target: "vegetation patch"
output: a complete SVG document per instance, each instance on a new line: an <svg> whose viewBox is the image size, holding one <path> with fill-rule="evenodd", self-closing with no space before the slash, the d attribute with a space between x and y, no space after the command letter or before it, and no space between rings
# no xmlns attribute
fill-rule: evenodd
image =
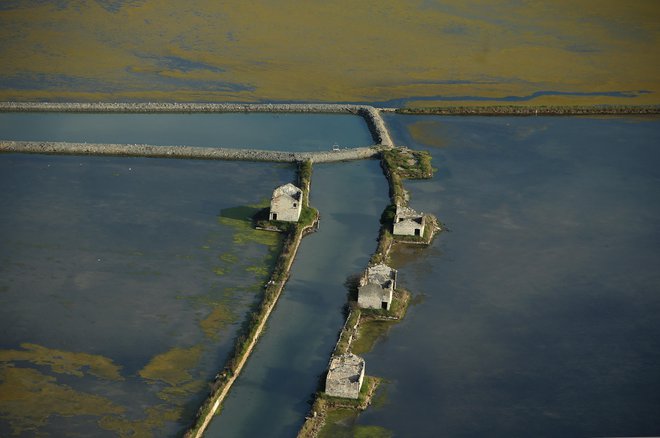
<svg viewBox="0 0 660 438"><path fill-rule="evenodd" d="M190 398L191 395L197 394L205 388L206 382L199 380L194 380L177 386L169 386L164 388L157 394L160 399L170 403L177 404Z"/></svg>
<svg viewBox="0 0 660 438"><path fill-rule="evenodd" d="M315 401L312 408L312 415L307 417L296 438L331 437L342 435L335 435L336 429L332 426L339 422L349 420L355 417L359 411L366 409L371 403L374 393L383 379L371 376L365 376L358 400L331 397L320 391L316 393Z"/></svg>
<svg viewBox="0 0 660 438"><path fill-rule="evenodd" d="M356 329L361 317L361 309L352 304L351 309L344 326L339 335L339 339L337 343L333 355L340 355L348 353L352 344L353 338L355 337Z"/></svg>
<svg viewBox="0 0 660 438"><path fill-rule="evenodd" d="M139 375L145 379L162 381L174 386L190 381L193 378L187 370L193 367L198 361L202 352L202 345L196 345L188 348L182 348L176 347L164 353L155 356L143 369L139 371Z"/></svg>
<svg viewBox="0 0 660 438"><path fill-rule="evenodd" d="M125 408L116 404L104 397L77 391L67 385L57 383L54 377L43 374L36 370L28 368L20 368L10 364L0 364L0 416L9 423L13 434L19 435L30 431L29 435L36 434L39 428L43 427L52 415L68 416L102 416L112 414L119 415L125 413Z"/></svg>
<svg viewBox="0 0 660 438"><path fill-rule="evenodd" d="M134 420L129 420L123 417L113 416L105 416L98 421L99 426L104 429L115 432L119 437L154 437L153 430L164 426L166 422L170 421L174 422L179 420L181 416L181 412L176 409L168 409L166 406L161 405L146 408L146 418Z"/></svg>
<svg viewBox="0 0 660 438"><path fill-rule="evenodd" d="M404 317L410 302L411 295L407 290L397 289L394 293L392 305L390 310L376 309L362 309L362 316L356 331L355 339L351 346L350 350L355 354L359 355L371 351L376 341L384 336L394 324Z"/></svg>
<svg viewBox="0 0 660 438"><path fill-rule="evenodd" d="M426 115L474 115L495 116L499 115L514 116L551 115L614 115L637 114L660 114L660 106L656 105L493 105L489 106L462 106L440 107L408 107L396 109L396 112L401 114Z"/></svg>
<svg viewBox="0 0 660 438"><path fill-rule="evenodd" d="M399 177L405 179L428 179L433 177L433 169L431 165L431 156L429 152L413 150L405 147L397 147L389 149L382 150L382 158L388 169L395 170Z"/></svg>
<svg viewBox="0 0 660 438"><path fill-rule="evenodd" d="M103 356L84 353L72 352L44 347L36 344L26 343L20 345L23 350L0 350L0 362L15 362L26 361L36 365L41 365L50 367L53 372L72 375L80 377L87 373L100 378L111 380L125 380L120 374L121 367L113 363L112 360Z"/></svg>
<svg viewBox="0 0 660 438"><path fill-rule="evenodd" d="M220 304L213 306L212 310L208 316L200 321L200 326L205 335L210 339L217 339L221 330L230 324L236 322L237 317L227 306Z"/></svg>

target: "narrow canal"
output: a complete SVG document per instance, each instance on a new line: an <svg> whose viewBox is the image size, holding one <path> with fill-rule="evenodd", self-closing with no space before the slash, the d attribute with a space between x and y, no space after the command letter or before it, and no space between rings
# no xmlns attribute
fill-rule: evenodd
<svg viewBox="0 0 660 438"><path fill-rule="evenodd" d="M345 282L348 276L364 269L376 245L380 214L388 202L387 186L377 160L346 163L315 165L312 179L311 202L322 214L320 231L303 240L288 283L280 300L268 323L268 328L226 401L222 412L214 419L206 433L207 437L295 436L309 407L309 401L318 384L320 375L324 372L343 320L342 308L347 301Z"/></svg>
<svg viewBox="0 0 660 438"><path fill-rule="evenodd" d="M102 143L125 143L138 144L238 148L251 148L269 150L302 151L328 151L335 143L342 147L369 146L373 141L362 117L348 114L330 114L220 113L164 114L156 113L134 114L112 113L36 113L0 113L0 139L23 141L52 141Z"/></svg>

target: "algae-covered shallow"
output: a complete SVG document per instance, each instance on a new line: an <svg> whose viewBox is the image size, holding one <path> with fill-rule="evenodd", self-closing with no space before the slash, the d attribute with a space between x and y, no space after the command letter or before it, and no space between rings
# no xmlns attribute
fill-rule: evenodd
<svg viewBox="0 0 660 438"><path fill-rule="evenodd" d="M52 2L7 0L0 9L0 59L4 60L0 78L0 100L148 101L274 101L375 102L387 105L404 104L423 105L514 103L567 104L658 104L660 33L660 9L655 1L582 0L578 8L572 0L541 2L466 0L460 2L444 0L382 0L315 2L303 5L295 1L259 2L194 0L187 2L164 0L157 3L138 1Z"/></svg>
<svg viewBox="0 0 660 438"><path fill-rule="evenodd" d="M449 229L427 248L399 247L393 252L393 263L399 270L399 283L425 297L423 302L410 308L407 317L365 356L370 373L389 379L387 404L368 409L357 418L356 425L379 425L399 436L569 436L652 436L660 429L660 382L656 364L660 362L660 306L659 239L660 235L660 119L628 117L588 118L472 118L393 116L386 119L397 142L430 150L438 171L432 181L405 181L414 208L439 216Z"/></svg>
<svg viewBox="0 0 660 438"><path fill-rule="evenodd" d="M293 180L293 166L242 163L0 154L0 291L0 435L41 436L174 436L184 430L233 344L233 339L251 305L256 301L279 246L280 235L250 229L248 220L223 221L221 210L260 202L275 186Z"/></svg>

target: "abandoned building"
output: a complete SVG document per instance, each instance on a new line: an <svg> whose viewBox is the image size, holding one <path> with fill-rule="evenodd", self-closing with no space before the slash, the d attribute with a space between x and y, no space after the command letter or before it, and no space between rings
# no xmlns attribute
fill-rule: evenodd
<svg viewBox="0 0 660 438"><path fill-rule="evenodd" d="M359 397L360 390L364 379L365 369L365 363L364 359L356 355L351 353L332 357L330 363L326 379L325 391L328 396L356 399Z"/></svg>
<svg viewBox="0 0 660 438"><path fill-rule="evenodd" d="M302 210L302 197L303 193L301 189L290 183L288 183L275 189L272 196L270 207L269 220L296 222L298 221Z"/></svg>
<svg viewBox="0 0 660 438"><path fill-rule="evenodd" d="M423 236L425 228L425 218L423 213L419 213L412 209L407 207L397 205L393 226L393 235Z"/></svg>
<svg viewBox="0 0 660 438"><path fill-rule="evenodd" d="M358 306L362 308L381 309L390 310L393 296L393 292L396 287L396 283L397 271L382 263L374 266L368 267L360 279L358 290Z"/></svg>

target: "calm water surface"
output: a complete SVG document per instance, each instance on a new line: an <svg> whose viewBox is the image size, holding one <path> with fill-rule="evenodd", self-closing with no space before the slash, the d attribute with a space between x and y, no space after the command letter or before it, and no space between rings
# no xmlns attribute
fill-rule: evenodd
<svg viewBox="0 0 660 438"><path fill-rule="evenodd" d="M293 151L329 151L335 143L342 147L368 146L374 143L362 117L342 114L279 114L257 113L183 114L123 114L107 113L103 114L67 113L0 113L0 139L7 140L40 141L62 141L100 143L118 143L164 145L182 145L206 147L247 148Z"/></svg>
<svg viewBox="0 0 660 438"><path fill-rule="evenodd" d="M260 163L2 154L0 162L0 334L0 435L33 436L177 436L188 426L213 377L225 360L241 322L262 289L279 242L278 234L252 231L246 218L254 209L240 207L269 200L273 187L292 180L294 167ZM260 115L233 124L222 118L203 115L164 115L142 117L138 115L1 114L0 138L13 138L63 140L208 145L232 145L240 139L247 145L290 144L306 149L325 143L369 144L369 132L361 118L311 115L307 117ZM342 289L334 307L328 313L334 331L341 322ZM302 394L312 393L316 382L313 373ZM301 420L305 411L299 406L289 419ZM361 177L361 171L346 175L347 181ZM317 354L327 361L328 347ZM304 405L305 395L295 401ZM332 336L320 336L328 343ZM312 372L321 373L323 364Z"/></svg>
<svg viewBox="0 0 660 438"><path fill-rule="evenodd" d="M220 415L215 418L206 434L209 437L295 437L310 407L309 402L318 385L320 375L326 370L330 355L344 320L342 310L347 300L347 291L344 284L349 275L359 273L364 269L376 245L380 215L388 200L387 188L378 161L365 161L315 166L312 178L311 202L322 215L320 231L303 240L283 295L269 321L267 330L227 399Z"/></svg>
<svg viewBox="0 0 660 438"><path fill-rule="evenodd" d="M50 156L0 155L0 295L0 393L0 435L8 437L10 430L57 436L86 435L115 436L119 429L174 435L189 423L195 407L206 393L206 386L231 348L233 337L250 305L256 300L279 239L250 231L248 223L219 217L223 209L259 202L277 185L293 179L293 167L246 163ZM36 387L46 387L36 400L29 397ZM104 371L92 368L98 361L111 364ZM116 366L116 373L106 371Z"/></svg>
<svg viewBox="0 0 660 438"><path fill-rule="evenodd" d="M386 118L399 143L430 149L439 171L433 181L407 182L415 209L435 213L448 227L427 250L403 249L394 254L401 284L420 295L421 303L412 307L404 322L394 327L366 358L369 372L392 380L384 389L385 405L365 411L357 420L357 424L385 426L397 436L456 437L567 436L647 436L660 434L660 210L660 119L627 118L429 118L395 116Z"/></svg>

